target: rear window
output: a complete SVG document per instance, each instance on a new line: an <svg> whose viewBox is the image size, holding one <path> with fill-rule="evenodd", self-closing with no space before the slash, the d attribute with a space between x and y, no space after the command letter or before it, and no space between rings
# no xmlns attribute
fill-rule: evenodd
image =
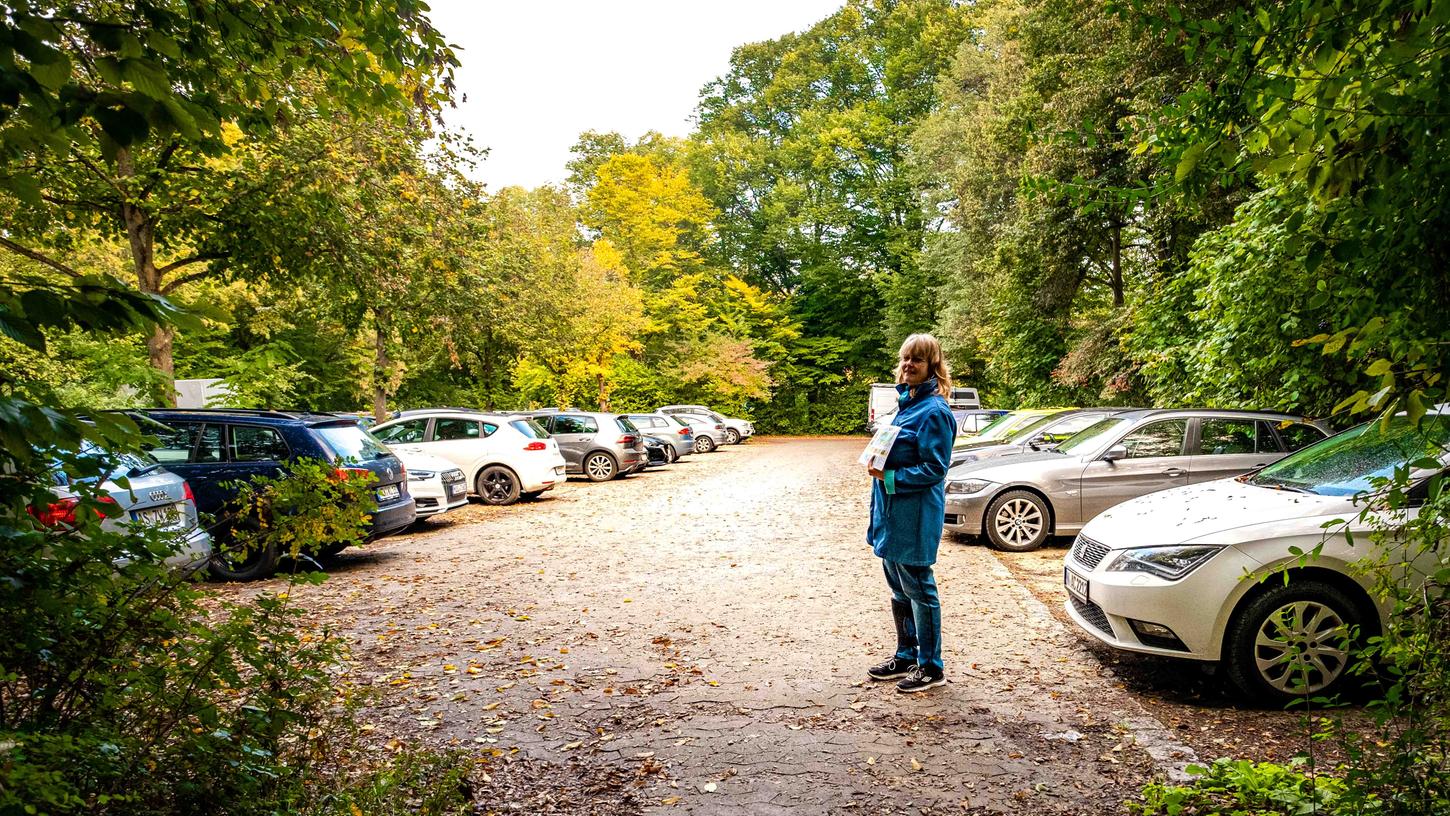
<svg viewBox="0 0 1450 816"><path fill-rule="evenodd" d="M1295 451L1321 441L1326 438L1326 434L1316 427L1302 423L1291 423L1278 429L1279 435L1287 447L1289 451Z"/></svg>
<svg viewBox="0 0 1450 816"><path fill-rule="evenodd" d="M341 425L318 426L313 429L326 443L338 460L347 460L363 462L386 457L392 454L377 438L352 423Z"/></svg>
<svg viewBox="0 0 1450 816"><path fill-rule="evenodd" d="M639 429L628 417L621 416L616 418L616 423L621 430L628 433L637 433Z"/></svg>
<svg viewBox="0 0 1450 816"><path fill-rule="evenodd" d="M539 439L544 439L549 438L549 433L540 423L531 419L510 420L510 426L514 428L528 438Z"/></svg>

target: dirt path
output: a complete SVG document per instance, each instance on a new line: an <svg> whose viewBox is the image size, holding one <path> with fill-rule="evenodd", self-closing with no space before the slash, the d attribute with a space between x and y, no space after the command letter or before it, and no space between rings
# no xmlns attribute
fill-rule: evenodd
<svg viewBox="0 0 1450 816"><path fill-rule="evenodd" d="M864 541L868 480L854 462L860 439L759 439L606 485L570 482L545 499L508 508L469 507L414 533L339 558L324 586L303 590L312 615L353 637L358 681L381 691L369 718L376 734L460 746L490 758L483 790L489 811L539 813L961 813L970 811L1047 814L1116 812L1152 773L1165 773L1191 755L987 548L944 542L937 573L944 604L944 649L950 685L909 697L864 679L864 669L893 649L884 580Z"/></svg>

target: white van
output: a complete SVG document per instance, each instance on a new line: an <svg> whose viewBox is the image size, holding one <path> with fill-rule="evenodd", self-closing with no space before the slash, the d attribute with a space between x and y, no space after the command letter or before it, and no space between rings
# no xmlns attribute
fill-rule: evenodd
<svg viewBox="0 0 1450 816"><path fill-rule="evenodd" d="M956 409L980 409L981 405L977 390L969 387L953 387L948 402L950 407Z"/></svg>

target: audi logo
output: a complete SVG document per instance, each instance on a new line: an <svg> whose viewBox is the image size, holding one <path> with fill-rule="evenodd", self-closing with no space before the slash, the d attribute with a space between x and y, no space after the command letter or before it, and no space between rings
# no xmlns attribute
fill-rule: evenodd
<svg viewBox="0 0 1450 816"><path fill-rule="evenodd" d="M152 490L148 495L148 498L153 502L160 502L170 499L170 494L165 490Z"/></svg>

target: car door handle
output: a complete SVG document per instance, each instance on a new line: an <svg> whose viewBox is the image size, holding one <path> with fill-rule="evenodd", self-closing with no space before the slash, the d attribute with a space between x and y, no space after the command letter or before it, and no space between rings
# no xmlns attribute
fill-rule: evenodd
<svg viewBox="0 0 1450 816"><path fill-rule="evenodd" d="M1259 463L1254 466L1255 469L1260 469L1266 467L1267 463Z"/></svg>
<svg viewBox="0 0 1450 816"><path fill-rule="evenodd" d="M1187 471L1176 467L1166 469L1162 473L1162 475L1173 477L1178 477L1187 475Z"/></svg>

